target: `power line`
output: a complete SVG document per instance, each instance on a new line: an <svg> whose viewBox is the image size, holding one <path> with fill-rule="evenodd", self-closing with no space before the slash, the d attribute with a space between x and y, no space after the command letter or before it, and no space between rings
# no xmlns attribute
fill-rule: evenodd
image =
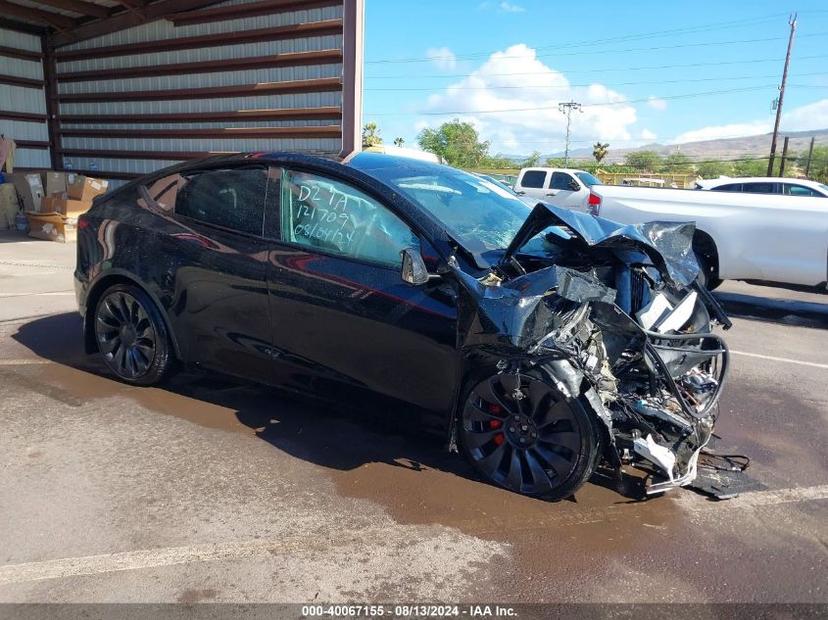
<svg viewBox="0 0 828 620"><path fill-rule="evenodd" d="M713 78L697 78L666 80L651 80L609 83L601 82L601 86L614 87L641 85L708 82L719 81L734 81L750 79L759 79L776 78L777 74L770 75L759 75L725 76ZM589 82L585 83L569 83L565 86L557 85L535 85L529 84L513 85L464 86L462 90L516 90L539 89L582 88L592 86L596 82ZM414 87L370 88L364 89L365 91L386 92L430 92L447 87L441 86L433 86L431 87ZM819 76L828 77L828 73L820 71L818 72L799 73L796 77L806 77Z"/></svg>
<svg viewBox="0 0 828 620"><path fill-rule="evenodd" d="M589 51L560 52L541 54L536 54L535 59L548 58L557 58L569 56L575 56L613 54L633 52L646 52L688 48L717 46L778 41L784 41L786 37L771 37L737 40L702 42L633 48L619 49L604 49ZM824 37L828 32L817 32L799 36L800 38L815 37ZM523 59L525 55L509 55L501 54L497 59ZM432 57L415 62L429 62L434 60ZM543 49L550 49L546 48L532 48L536 51ZM490 52L489 56L498 52ZM455 60L462 60L456 56Z"/></svg>
<svg viewBox="0 0 828 620"><path fill-rule="evenodd" d="M518 108L509 108L482 110L427 111L412 111L378 112L370 113L369 116L421 115L436 116L459 114L481 114L514 112L547 111L551 109L552 105ZM774 84L722 90L718 90L659 97L659 99L669 100L743 92L773 88ZM626 99L611 102L584 104L584 108L598 107L627 104L646 102L650 100L650 97L637 99Z"/></svg>
<svg viewBox="0 0 828 620"><path fill-rule="evenodd" d="M571 48L576 47L587 47L597 45L604 45L608 42L617 42L639 40L681 34L688 34L700 32L706 32L736 27L751 26L772 20L784 14L775 13L764 17L760 17L749 19L742 19L666 30L645 32L606 38L581 41L559 43L555 45L538 47L537 50L559 47ZM423 62L431 62L432 58L424 57L411 57L407 58L367 60L365 64L403 64ZM463 53L454 57L460 60L472 59L489 56L491 52L480 52Z"/></svg>
<svg viewBox="0 0 828 620"><path fill-rule="evenodd" d="M560 73L574 74L587 73L596 73L612 71L620 72L659 69L685 68L745 64L752 64L768 62L779 62L779 57L772 58L754 59L692 63L661 65L652 65L633 67L612 67L596 69L563 69L555 68L550 70ZM485 74L488 76L541 75L545 74L535 72L516 72L492 74ZM828 58L826 54L799 56L796 60L822 59ZM366 77L366 79L394 79L401 78L412 79L412 76L397 76L378 76ZM417 77L470 77L475 74L460 74L441 76L414 76Z"/></svg>

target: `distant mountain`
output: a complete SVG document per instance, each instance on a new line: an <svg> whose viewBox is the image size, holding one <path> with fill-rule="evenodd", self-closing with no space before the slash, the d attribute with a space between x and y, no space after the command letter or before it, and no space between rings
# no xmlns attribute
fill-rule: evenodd
<svg viewBox="0 0 828 620"><path fill-rule="evenodd" d="M772 134L768 134L667 145L655 143L633 148L613 148L611 141L608 155L603 162L610 163L621 163L627 153L638 151L654 151L665 156L678 151L694 160L722 160L752 157L766 157L769 152ZM810 131L780 133L777 144L777 155L781 155L784 137L789 136L789 152L802 152L808 149L810 138L814 136L816 145L828 145L828 129ZM592 159L592 147L570 150L570 157L577 160ZM563 157L563 152L544 154L542 158ZM519 161L527 156L507 155L513 159Z"/></svg>

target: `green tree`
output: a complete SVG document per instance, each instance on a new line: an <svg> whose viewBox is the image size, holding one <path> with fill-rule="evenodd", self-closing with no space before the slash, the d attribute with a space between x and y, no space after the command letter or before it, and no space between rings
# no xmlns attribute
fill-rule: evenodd
<svg viewBox="0 0 828 620"><path fill-rule="evenodd" d="M608 153L609 147L609 143L596 142L593 146L593 157L596 163L600 165L602 161Z"/></svg>
<svg viewBox="0 0 828 620"><path fill-rule="evenodd" d="M626 154L624 158L625 164L637 171L654 172L662 166L663 159L656 151L634 151Z"/></svg>
<svg viewBox="0 0 828 620"><path fill-rule="evenodd" d="M733 165L733 176L766 176L767 172L768 161L767 158L756 159L752 158L745 158L738 160L734 160ZM778 165L775 164L775 168L774 173L778 172Z"/></svg>
<svg viewBox="0 0 828 620"><path fill-rule="evenodd" d="M562 168L566 167L564 163L564 159L562 158L550 157L545 160L546 167L558 168Z"/></svg>
<svg viewBox="0 0 828 620"><path fill-rule="evenodd" d="M659 171L676 174L692 172L693 168L690 158L686 155L678 151L671 153L664 158L660 166Z"/></svg>
<svg viewBox="0 0 828 620"><path fill-rule="evenodd" d="M697 174L705 179L710 179L725 175L732 176L734 172L732 163L721 161L707 161L697 165Z"/></svg>
<svg viewBox="0 0 828 620"><path fill-rule="evenodd" d="M541 158L541 154L539 151L535 150L522 162L521 167L535 167L539 165Z"/></svg>
<svg viewBox="0 0 828 620"><path fill-rule="evenodd" d="M393 140L393 144L398 147L403 147L404 143L405 143L405 139L401 137L398 137Z"/></svg>
<svg viewBox="0 0 828 620"><path fill-rule="evenodd" d="M363 148L367 148L380 145L383 141L380 135L381 132L375 122L370 122L365 124L362 131L362 144Z"/></svg>
<svg viewBox="0 0 828 620"><path fill-rule="evenodd" d="M819 146L815 145L813 151L809 173L809 178L824 183L828 183L828 146ZM804 173L807 166L808 154L807 150L798 156L797 163Z"/></svg>
<svg viewBox="0 0 828 620"><path fill-rule="evenodd" d="M488 157L489 141L480 141L477 131L473 125L467 122L461 122L458 118L444 123L437 129L426 128L421 131L417 138L419 146L424 150L435 154L441 157L450 165L462 168L470 168L479 167Z"/></svg>

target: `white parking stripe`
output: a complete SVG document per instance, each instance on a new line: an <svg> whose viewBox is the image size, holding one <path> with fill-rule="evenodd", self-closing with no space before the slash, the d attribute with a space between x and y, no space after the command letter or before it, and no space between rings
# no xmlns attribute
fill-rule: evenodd
<svg viewBox="0 0 828 620"><path fill-rule="evenodd" d="M53 361L44 359L36 358L32 358L30 359L0 359L0 366L13 366L36 365L43 365L55 363Z"/></svg>
<svg viewBox="0 0 828 620"><path fill-rule="evenodd" d="M354 534L337 533L331 536L321 535L317 532L309 532L303 536L286 537L280 540L254 540L123 552L0 566L0 585L101 574L120 571L144 569L201 562L246 558L266 553L287 553L330 548L339 545L364 544L364 540L382 540L389 535L389 528L365 528ZM828 499L828 484L819 486L773 490L746 493L735 499L713 504L706 502L699 504L693 503L689 506L693 511L708 513L730 508L741 509L788 503ZM593 522L607 520L603 517L575 522Z"/></svg>
<svg viewBox="0 0 828 620"><path fill-rule="evenodd" d="M828 364L824 364L818 363L779 357L731 350L730 353L735 355L739 355L780 362L806 366L819 368L828 369Z"/></svg>
<svg viewBox="0 0 828 620"><path fill-rule="evenodd" d="M0 585L106 573L229 559L235 559L270 553L285 553L329 548L349 544L356 544L366 540L383 540L390 534L387 528L366 528L350 535L339 532L333 537L318 536L316 532L310 532L304 537L289 537L279 540L255 540L133 551L0 566Z"/></svg>

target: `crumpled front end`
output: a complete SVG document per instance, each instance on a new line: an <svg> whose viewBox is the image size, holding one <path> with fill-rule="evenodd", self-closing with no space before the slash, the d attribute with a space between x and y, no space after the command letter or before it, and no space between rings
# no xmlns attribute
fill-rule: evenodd
<svg viewBox="0 0 828 620"><path fill-rule="evenodd" d="M691 250L693 224L651 223L637 227L621 226L607 220L538 204L520 243L513 244L502 262L485 278L475 279L457 269L456 274L464 285L465 321L461 335L467 356L484 354L495 360L500 373L520 373L532 367L545 367L566 397L584 399L604 430L604 461L618 472L625 462L651 473L647 493L657 493L692 482L696 478L699 456L710 440L716 421L717 405L728 371L728 350L723 340L711 330L715 321L729 328L730 321L708 291L694 282L699 270Z"/></svg>

